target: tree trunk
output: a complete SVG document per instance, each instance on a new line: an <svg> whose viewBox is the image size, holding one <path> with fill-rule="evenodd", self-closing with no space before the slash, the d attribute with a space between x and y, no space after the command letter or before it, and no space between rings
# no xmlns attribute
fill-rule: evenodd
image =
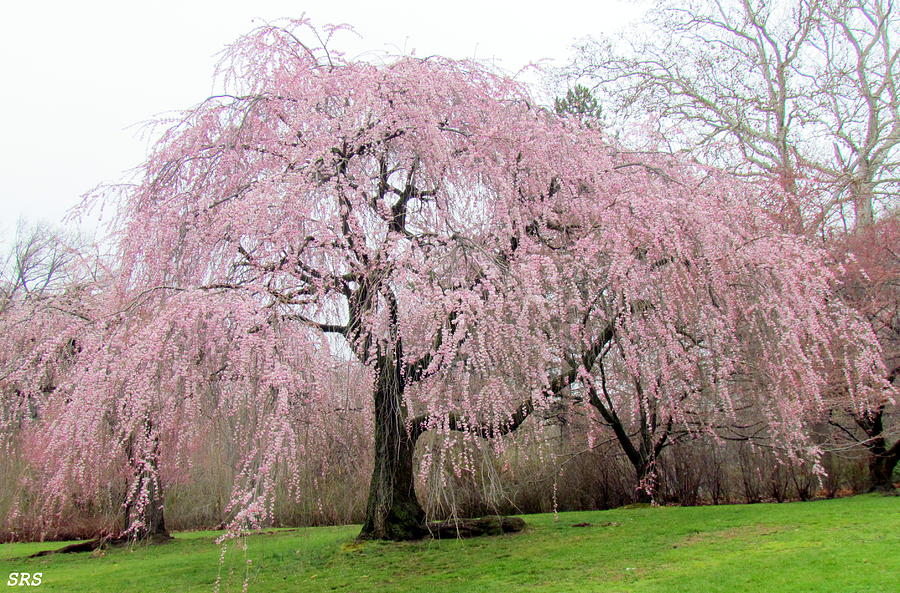
<svg viewBox="0 0 900 593"><path fill-rule="evenodd" d="M135 540L168 539L170 535L165 525L163 505L163 497L158 482L147 483L148 500L142 509L138 509L136 504L132 501L127 502L125 508L125 531L130 539ZM141 475L141 480L148 479ZM143 487L142 483L139 487Z"/></svg>
<svg viewBox="0 0 900 593"><path fill-rule="evenodd" d="M874 194L872 186L872 182L867 179L871 176L865 167L860 174L860 178L856 179L852 184L854 213L855 215L855 228L859 229L874 223Z"/></svg>
<svg viewBox="0 0 900 593"><path fill-rule="evenodd" d="M162 487L159 478L157 462L159 451L159 444L158 437L152 437L152 450L148 460L135 458L133 441L128 442L126 450L136 483L131 487L125 506L125 523L124 530L125 536L132 540L169 539L170 535L165 525ZM141 498L144 491L146 495L146 502L142 507L138 505L135 496ZM153 428L148 422L147 428L148 432Z"/></svg>
<svg viewBox="0 0 900 593"><path fill-rule="evenodd" d="M636 496L639 503L654 503L658 494L658 477L654 462L641 457L640 462L634 465L637 482Z"/></svg>
<svg viewBox="0 0 900 593"><path fill-rule="evenodd" d="M900 439L889 448L885 439L883 425L885 410L885 406L883 405L866 414L853 416L858 425L869 437L864 443L869 452L869 474L870 482L869 491L893 491L892 474L894 469L900 460ZM888 380L893 382L893 376Z"/></svg>
<svg viewBox="0 0 900 593"><path fill-rule="evenodd" d="M389 357L380 356L377 362L378 374L375 389L375 459L366 512L366 518L359 539L408 540L422 538L427 532L425 514L416 497L414 480L413 461L416 439L407 431L406 422L407 414L403 400L403 381L397 364Z"/></svg>
<svg viewBox="0 0 900 593"><path fill-rule="evenodd" d="M870 451L869 468L870 485L869 492L894 492L895 490L892 479L892 475L895 468L900 460L900 448L896 444L891 449L880 454Z"/></svg>
<svg viewBox="0 0 900 593"><path fill-rule="evenodd" d="M649 420L642 407L641 420L641 440L639 446L635 446L623 423L611 405L611 399L606 392L605 375L603 381L604 401L593 385L588 385L589 403L595 407L613 431L623 451L636 472L636 494L637 502L644 503L653 503L657 494L658 482L658 476L655 461L666 440L667 431L654 445L652 435L653 427L647 425ZM636 385L640 393L640 384ZM600 368L603 374L603 367L601 363Z"/></svg>

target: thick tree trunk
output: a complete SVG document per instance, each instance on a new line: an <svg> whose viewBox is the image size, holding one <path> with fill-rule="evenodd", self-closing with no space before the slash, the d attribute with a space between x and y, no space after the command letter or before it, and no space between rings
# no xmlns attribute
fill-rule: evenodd
<svg viewBox="0 0 900 593"><path fill-rule="evenodd" d="M416 439L407 431L406 422L407 414L403 400L403 385L399 370L391 358L381 356L378 361L378 376L375 391L375 459L367 506L365 522L359 537L365 539L408 540L422 538L427 532L425 514L416 497L414 478L413 461Z"/></svg>

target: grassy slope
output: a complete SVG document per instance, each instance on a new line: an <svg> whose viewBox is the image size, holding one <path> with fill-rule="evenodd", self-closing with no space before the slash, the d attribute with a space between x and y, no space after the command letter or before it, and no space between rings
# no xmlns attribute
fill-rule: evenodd
<svg viewBox="0 0 900 593"><path fill-rule="evenodd" d="M529 530L522 534L474 539L402 543L354 542L358 527L331 527L281 531L248 537L246 553L233 541L220 568L220 551L211 532L178 533L174 542L160 546L24 560L15 558L50 546L46 544L0 544L0 588L5 585L9 572L43 572L43 585L38 588L9 587L4 590L79 593L210 592L221 569L223 591L240 591L245 571L250 570L250 591L471 593L578 592L804 593L900 593L900 497L866 496L808 503L622 509L600 512L581 512L526 516ZM592 522L592 527L572 527L579 522Z"/></svg>

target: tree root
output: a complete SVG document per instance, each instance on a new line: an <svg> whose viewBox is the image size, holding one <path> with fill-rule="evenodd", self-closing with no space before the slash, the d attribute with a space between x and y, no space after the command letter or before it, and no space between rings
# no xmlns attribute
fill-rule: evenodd
<svg viewBox="0 0 900 593"><path fill-rule="evenodd" d="M28 556L30 558L42 557L54 554L71 553L92 552L99 549L103 549L128 545L135 543L160 544L170 541L173 538L168 534L156 534L147 538L139 540L135 540L127 537L101 537L92 539L87 541L74 543L55 550L44 550Z"/></svg>

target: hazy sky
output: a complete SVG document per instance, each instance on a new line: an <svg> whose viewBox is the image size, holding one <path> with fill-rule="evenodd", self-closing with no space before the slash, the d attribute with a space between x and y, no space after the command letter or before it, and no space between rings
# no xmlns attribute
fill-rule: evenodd
<svg viewBox="0 0 900 593"><path fill-rule="evenodd" d="M511 72L545 58L564 60L574 39L620 27L639 16L637 1L597 0L591 3L558 1L535 3L478 1L339 1L227 0L133 1L9 0L0 9L0 65L2 69L0 163L0 244L8 241L20 217L57 223L94 185L119 181L125 171L142 162L150 139L142 136L139 124L170 110L190 107L210 94L215 54L229 42L266 20L307 15L315 24L350 23L359 35L343 35L336 44L351 56L370 50L492 60Z"/></svg>

